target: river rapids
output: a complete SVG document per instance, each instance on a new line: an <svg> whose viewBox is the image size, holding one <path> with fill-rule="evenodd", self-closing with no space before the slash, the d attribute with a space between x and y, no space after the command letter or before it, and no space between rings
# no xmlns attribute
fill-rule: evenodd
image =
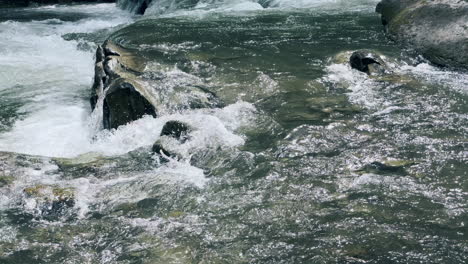
<svg viewBox="0 0 468 264"><path fill-rule="evenodd" d="M468 73L435 67L413 51L403 49L386 38L379 16L374 11L378 0L160 1L151 5L143 15L135 15L112 4L59 5L14 9L0 9L0 263L24 264L49 263L351 263L466 263L468 256L468 103ZM89 102L93 77L96 47L108 38L149 60L145 73L149 84L168 89L197 84L217 94L225 104L221 107L206 109L168 109L156 117L148 116L113 130L99 130L100 116L93 113ZM184 144L166 140L178 157L164 160L150 151L165 123L177 119L193 128ZM374 77L352 69L348 64L349 53L361 49L378 52L392 70L386 77Z"/></svg>

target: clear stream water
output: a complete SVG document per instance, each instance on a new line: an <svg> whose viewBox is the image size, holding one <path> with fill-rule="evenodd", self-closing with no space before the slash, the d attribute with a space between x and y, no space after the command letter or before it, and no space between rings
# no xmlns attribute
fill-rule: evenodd
<svg viewBox="0 0 468 264"><path fill-rule="evenodd" d="M386 38L378 15L373 12L378 1L299 0L268 1L202 1L189 5L177 5L188 1L157 1L144 16L135 16L110 4L80 5L0 10L0 263L465 263L468 256L468 179L467 174L468 74L434 67L410 50L404 50ZM113 131L96 130L97 117L91 113L89 99L94 70L94 51L109 35L112 40L144 57L149 62L145 71L147 85L171 90L192 85L202 86L217 94L227 104L223 108L188 110L166 109L156 118L148 116ZM367 48L381 54L393 72L387 76L373 77L351 69L346 62L350 51ZM184 144L158 135L168 120L181 120L194 128ZM157 139L164 140L179 157L164 163L149 150ZM73 203L58 209L50 201L61 196L56 189L72 193Z"/></svg>

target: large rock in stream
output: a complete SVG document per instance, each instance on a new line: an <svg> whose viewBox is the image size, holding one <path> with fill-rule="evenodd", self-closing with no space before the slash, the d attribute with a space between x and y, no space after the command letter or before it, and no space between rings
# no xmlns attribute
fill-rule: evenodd
<svg viewBox="0 0 468 264"><path fill-rule="evenodd" d="M92 92L93 94L91 100L92 107L95 108L99 98L103 98L102 104L103 114L103 126L105 129L116 128L138 119L146 115L156 116L155 107L149 101L150 96L141 83L137 81L137 77L143 71L145 64L144 60L123 49L109 41L106 41L103 46L99 46L96 52L95 77Z"/></svg>
<svg viewBox="0 0 468 264"><path fill-rule="evenodd" d="M103 125L104 129L114 129L147 115L155 117L163 113L168 114L186 109L208 108L224 106L215 94L198 83L182 83L177 76L169 76L164 72L154 72L146 69L148 63L152 63L139 54L137 49L128 49L116 44L111 40L107 40L103 45L98 47L96 52L95 75L91 99L92 108L102 109Z"/></svg>
<svg viewBox="0 0 468 264"><path fill-rule="evenodd" d="M468 69L468 1L464 0L435 0L431 1L419 0L382 0L378 5L376 11L381 14L383 23L390 37L395 40L405 45L414 49L435 64L445 66Z"/></svg>

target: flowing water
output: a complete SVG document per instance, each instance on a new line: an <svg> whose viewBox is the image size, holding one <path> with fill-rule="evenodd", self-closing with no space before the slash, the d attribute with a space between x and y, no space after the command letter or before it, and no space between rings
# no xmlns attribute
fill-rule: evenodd
<svg viewBox="0 0 468 264"><path fill-rule="evenodd" d="M80 5L0 10L0 199L0 263L465 263L468 256L468 179L467 175L468 73L433 67L411 50L404 50L387 40L375 9L376 1L303 0L241 1L161 1L155 1L143 16L134 16L110 4ZM216 93L226 106L220 108L188 110L172 109L170 98L157 118L148 116L112 131L95 130L100 116L92 113L89 102L93 76L95 48L108 37L149 61L145 71L146 84L166 90L197 85ZM350 51L367 48L381 54L392 72L385 76L371 76L351 69L347 62ZM180 120L193 128L187 141L183 143L159 136L162 127L168 120ZM151 146L158 139L166 142L178 156L167 161L151 152Z"/></svg>

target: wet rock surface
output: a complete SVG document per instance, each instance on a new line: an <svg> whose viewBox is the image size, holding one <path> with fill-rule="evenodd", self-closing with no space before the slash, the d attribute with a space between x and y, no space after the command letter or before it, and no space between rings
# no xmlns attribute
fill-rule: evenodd
<svg viewBox="0 0 468 264"><path fill-rule="evenodd" d="M438 65L468 69L468 1L452 0L422 1L423 0L383 0L378 5L376 11L381 14L383 23L390 37L394 39L410 48L414 49L432 62Z"/></svg>
<svg viewBox="0 0 468 264"><path fill-rule="evenodd" d="M144 69L120 67L131 63L101 65L109 71L96 79L103 81L123 78L149 87L147 100L156 106L157 118L144 117L116 130L98 132L90 136L91 146L82 148L75 133L62 133L38 146L55 150L57 141L69 135L71 143L59 158L42 158L18 154L4 163L14 181L0 188L0 263L259 263L463 263L466 258L467 165L466 160L466 94L455 89L457 77L464 84L462 75L423 64L408 64L399 47L387 41L370 5L368 11L358 14L345 9L338 14L324 10L256 12L240 15L168 18L139 22L110 37L121 49L103 49L114 61L129 58L121 51L131 51L137 61L144 59ZM56 210L40 197L27 195L24 190L41 184L53 198L53 188L73 188L75 205ZM379 56L394 73L372 74L374 63L368 65L370 74L352 69L349 60L353 52L364 48ZM193 128L183 144L178 138L178 128L161 133L169 121L177 121ZM56 86L74 91L65 103L86 96L89 91L89 67L78 95L76 87ZM156 140L167 151L177 155L166 160L150 150ZM219 109L209 105L212 94L205 91L213 91L229 104ZM1 134L0 145L17 139L18 134ZM39 117L40 123L56 117L57 109ZM30 151L33 144L26 140L19 151ZM324 1L348 5L364 1ZM49 133L58 127L47 122L44 130ZM34 83L31 87L42 96L46 92ZM335 55L343 52L339 62L327 62ZM89 52L83 67L88 67L93 57ZM96 105L103 104L104 97L97 97ZM38 202L44 201L50 207L42 208Z"/></svg>
<svg viewBox="0 0 468 264"><path fill-rule="evenodd" d="M111 40L107 40L103 45L98 47L96 51L95 75L90 102L93 109L102 109L103 129L114 129L148 115L155 117L161 112L171 112L190 109L215 108L225 106L216 94L195 80L186 83L174 84L170 76L146 69L147 63L144 57L137 51L124 48L116 44Z"/></svg>
<svg viewBox="0 0 468 264"><path fill-rule="evenodd" d="M103 128L108 129L117 128L130 122L138 119L146 115L156 116L156 111L154 107L145 96L145 88L137 81L137 77L144 68L144 61L125 50L117 46L110 42L105 42L103 46L99 46L96 51L95 77L92 89L91 104L92 108L95 108L100 97L102 101L103 121Z"/></svg>
<svg viewBox="0 0 468 264"><path fill-rule="evenodd" d="M383 60L377 55L370 52L364 51L356 51L351 55L350 60L350 64L353 69L370 74L376 74L380 72L380 73L385 71L385 64Z"/></svg>
<svg viewBox="0 0 468 264"><path fill-rule="evenodd" d="M168 136L173 137L179 140L185 140L189 131L191 130L189 126L186 124L179 121L168 121L164 126L161 132L161 136Z"/></svg>
<svg viewBox="0 0 468 264"><path fill-rule="evenodd" d="M151 4L152 0L127 0L125 1L119 1L118 3L121 8L128 10L136 14L138 14L143 15L150 4Z"/></svg>
<svg viewBox="0 0 468 264"><path fill-rule="evenodd" d="M165 123L160 134L161 137L168 137L176 140L178 144L182 144L186 142L189 138L188 132L189 134L192 129L190 126L182 122L174 120L172 120ZM157 140L152 148L152 151L157 154L162 156L164 158L163 161L169 157L176 158L181 158L178 155L167 150L167 146L165 149L164 145L166 141L161 139Z"/></svg>

